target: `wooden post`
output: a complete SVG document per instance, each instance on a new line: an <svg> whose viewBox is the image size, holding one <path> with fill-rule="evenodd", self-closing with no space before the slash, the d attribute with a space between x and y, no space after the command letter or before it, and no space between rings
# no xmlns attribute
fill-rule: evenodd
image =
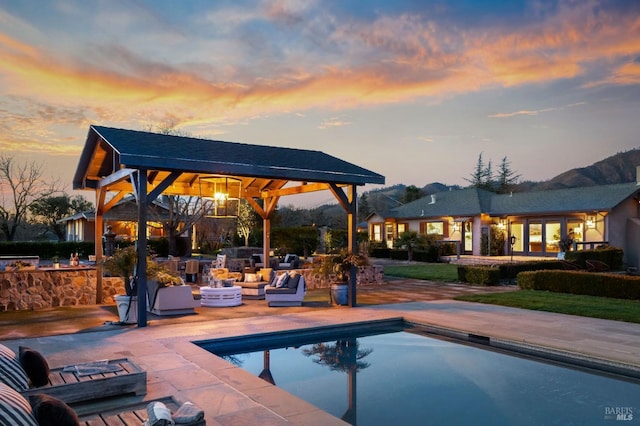
<svg viewBox="0 0 640 426"><path fill-rule="evenodd" d="M138 218L137 263L137 282L138 286L137 290L138 306L138 327L147 327L147 275L146 271L147 265L146 254L147 244L147 238L146 234L147 230L147 169L140 169L138 172L137 186L138 198Z"/></svg>

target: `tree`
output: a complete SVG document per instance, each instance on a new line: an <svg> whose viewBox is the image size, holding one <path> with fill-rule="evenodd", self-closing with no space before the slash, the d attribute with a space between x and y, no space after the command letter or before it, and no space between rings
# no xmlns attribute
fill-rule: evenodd
<svg viewBox="0 0 640 426"><path fill-rule="evenodd" d="M244 200L242 200L239 205L238 216L236 220L237 228L237 232L240 237L244 239L245 247L249 246L249 239L252 229L257 225L258 221L258 216L254 209L250 206L248 202Z"/></svg>
<svg viewBox="0 0 640 426"><path fill-rule="evenodd" d="M420 237L416 231L407 231L400 234L397 239L395 243L397 248L406 248L408 252L408 261L413 261L413 250L419 245L420 241Z"/></svg>
<svg viewBox="0 0 640 426"><path fill-rule="evenodd" d="M369 204L367 195L366 194L362 194L358 203L358 220L361 221L365 221L368 216L371 212L371 208Z"/></svg>
<svg viewBox="0 0 640 426"><path fill-rule="evenodd" d="M511 168L511 165L506 156L502 159L498 173L496 177L496 191L499 193L508 193L512 191L521 176L520 174L516 174Z"/></svg>
<svg viewBox="0 0 640 426"><path fill-rule="evenodd" d="M417 200L421 198L425 195L423 190L419 188L414 185L410 185L405 188L404 200L400 201L404 204L408 203L412 201Z"/></svg>
<svg viewBox="0 0 640 426"><path fill-rule="evenodd" d="M30 207L39 199L50 196L55 193L60 192L57 181L46 183L42 177L42 164L30 163L16 164L13 157L0 154L0 193L2 197L0 205L0 229L7 241L13 241L19 226L26 222Z"/></svg>
<svg viewBox="0 0 640 426"><path fill-rule="evenodd" d="M498 173L494 176L491 160L485 164L482 157L482 153L480 153L478 159L475 170L469 178L464 178L475 187L500 193L509 193L517 183L520 175L511 170L510 163L505 155L502 160Z"/></svg>
<svg viewBox="0 0 640 426"><path fill-rule="evenodd" d="M162 224L167 236L169 254L174 256L179 254L177 251L177 240L181 235L189 234L193 226L211 210L212 206L212 202L199 197L187 196L189 197L164 195L162 199L167 208L168 218L164 219L156 219Z"/></svg>
<svg viewBox="0 0 640 426"><path fill-rule="evenodd" d="M92 209L94 205L81 196L70 197L67 193L59 196L52 196L44 197L34 201L29 210L34 217L54 232L60 241L64 241L66 238L64 226L57 222L61 219L70 215L78 213Z"/></svg>

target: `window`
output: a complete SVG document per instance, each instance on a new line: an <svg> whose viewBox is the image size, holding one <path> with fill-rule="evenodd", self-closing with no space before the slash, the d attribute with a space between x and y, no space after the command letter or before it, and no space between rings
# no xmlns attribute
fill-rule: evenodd
<svg viewBox="0 0 640 426"><path fill-rule="evenodd" d="M472 252L473 248L473 240L472 238L473 234L472 229L473 231L473 224L470 220L469 222L464 222L464 251L468 252Z"/></svg>
<svg viewBox="0 0 640 426"><path fill-rule="evenodd" d="M372 229L373 242L374 241L382 241L382 228L381 224L373 224Z"/></svg>
<svg viewBox="0 0 640 426"><path fill-rule="evenodd" d="M426 225L426 234L429 235L444 235L444 223L442 222L428 222Z"/></svg>
<svg viewBox="0 0 640 426"><path fill-rule="evenodd" d="M511 223L511 236L515 237L515 243L513 246L513 252L524 252L524 225L521 223Z"/></svg>
<svg viewBox="0 0 640 426"><path fill-rule="evenodd" d="M400 235L403 233L408 231L408 227L407 224L403 223L399 223L397 226L398 235Z"/></svg>
<svg viewBox="0 0 640 426"><path fill-rule="evenodd" d="M386 224L386 231L385 229L387 247L389 248L393 248L394 234L394 228L393 224L388 223L390 224Z"/></svg>
<svg viewBox="0 0 640 426"><path fill-rule="evenodd" d="M559 242L561 237L561 227L560 222L545 222L545 252L560 252Z"/></svg>
<svg viewBox="0 0 640 426"><path fill-rule="evenodd" d="M542 252L542 223L529 223L529 252Z"/></svg>

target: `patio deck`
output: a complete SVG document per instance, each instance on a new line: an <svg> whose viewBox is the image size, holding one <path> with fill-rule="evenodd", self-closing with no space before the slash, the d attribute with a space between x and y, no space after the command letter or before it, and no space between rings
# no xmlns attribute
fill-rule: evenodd
<svg viewBox="0 0 640 426"><path fill-rule="evenodd" d="M104 321L118 321L114 306L104 306L32 313L29 320L10 320L7 312L0 314L0 340L13 349L26 345L42 352L53 366L113 357L129 357L148 373L148 391L145 400L172 395L181 400L190 400L205 409L207 425L256 424L283 425L288 424L321 425L346 424L340 420L281 390L191 343L191 341L322 326L402 317L406 320L441 328L540 346L551 349L571 352L640 368L640 332L636 324L454 301L450 299L455 295L468 292L497 291L514 291L511 287L486 288L412 280L388 279L384 285L358 289L358 307L352 308L331 306L311 291L303 307L281 308L267 308L265 301L247 300L241 306L230 308L196 308L196 314L182 317L150 317L149 327L104 325ZM142 397L127 396L116 400L105 400L100 405L116 405L139 401Z"/></svg>

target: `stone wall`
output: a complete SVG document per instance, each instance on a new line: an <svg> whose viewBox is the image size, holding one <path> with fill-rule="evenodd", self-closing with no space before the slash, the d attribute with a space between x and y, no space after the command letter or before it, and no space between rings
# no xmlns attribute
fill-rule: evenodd
<svg viewBox="0 0 640 426"><path fill-rule="evenodd" d="M89 305L95 304L96 296L96 269L68 269L66 270L40 270L5 272L0 272L0 311L33 310L65 306ZM114 301L113 296L117 294L124 294L124 281L120 278L104 277L103 282L103 303L110 303Z"/></svg>
<svg viewBox="0 0 640 426"><path fill-rule="evenodd" d="M357 285L363 285L382 284L384 281L384 271L383 266L377 265L373 265L371 266L366 266L358 267L357 280ZM338 281L335 274L331 274L328 279L318 272L317 272L312 269L294 269L304 276L307 289L324 288L329 288L333 282ZM276 273L280 273L282 271L276 271Z"/></svg>

